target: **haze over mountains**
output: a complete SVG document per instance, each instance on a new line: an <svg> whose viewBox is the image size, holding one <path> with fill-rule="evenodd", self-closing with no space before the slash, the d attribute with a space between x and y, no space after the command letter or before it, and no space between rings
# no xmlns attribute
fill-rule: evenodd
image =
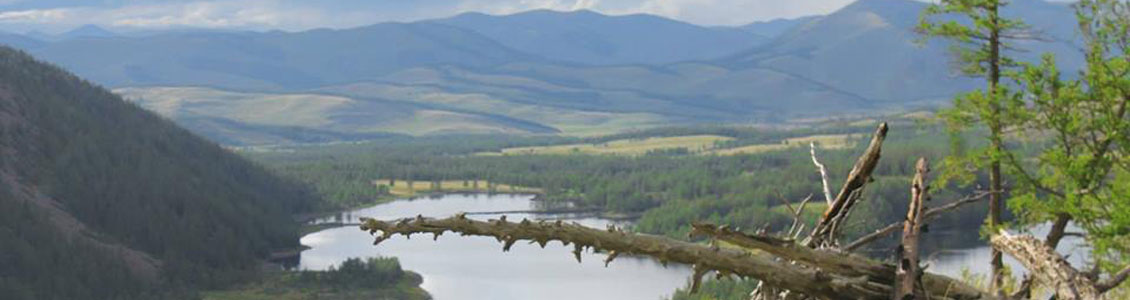
<svg viewBox="0 0 1130 300"><path fill-rule="evenodd" d="M118 91L196 131L229 144L262 144L356 139L376 134L513 133L594 134L681 123L780 123L799 118L894 112L940 104L955 92L975 87L975 80L958 76L952 69L945 43L921 43L911 29L925 3L909 0L861 0L829 15L754 24L737 28L704 27L648 15L609 16L587 11L568 12L534 11L505 16L465 14L449 18L409 23L385 23L351 29L296 32L180 32L131 37L116 36L40 41L9 35L0 39ZM1005 13L1024 17L1051 41L1020 42L1016 45L1030 51L1017 54L1030 60L1046 51L1056 52L1068 73L1082 61L1072 46L1074 22L1069 6L1038 1L1019 1ZM293 118L265 117L282 104L308 107ZM291 135L287 129L303 129L301 136Z"/></svg>

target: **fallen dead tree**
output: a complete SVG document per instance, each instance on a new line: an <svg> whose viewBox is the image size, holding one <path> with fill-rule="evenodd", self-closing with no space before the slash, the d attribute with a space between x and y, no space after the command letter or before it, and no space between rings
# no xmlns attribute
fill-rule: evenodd
<svg viewBox="0 0 1130 300"><path fill-rule="evenodd" d="M519 241L531 241L543 246L554 240L574 247L575 258L579 259L582 251L590 249L608 252L608 264L621 255L639 255L652 257L664 263L670 262L694 265L696 283L708 272L713 271L721 275L734 275L757 279L775 287L822 299L890 299L896 266L876 262L857 256L810 248L788 241L765 236L747 235L727 229L704 225L696 226L696 233L704 234L742 246L764 251L766 255L744 250L724 248L675 240L658 236L625 232L614 228L605 230L590 228L574 223L521 221L512 223L504 218L487 221L477 221L458 215L450 218L436 219L421 217L391 221L364 219L361 228L377 236L374 245L395 235L431 234L433 238L449 232L469 236L493 237L503 244L503 252ZM932 299L993 299L991 296L954 279L939 275L927 274L923 279ZM777 256L800 262L810 267L803 269L777 259Z"/></svg>

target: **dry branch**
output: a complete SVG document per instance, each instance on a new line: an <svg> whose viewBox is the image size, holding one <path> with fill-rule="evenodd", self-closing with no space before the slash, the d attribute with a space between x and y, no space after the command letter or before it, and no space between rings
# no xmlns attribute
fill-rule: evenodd
<svg viewBox="0 0 1130 300"><path fill-rule="evenodd" d="M998 234L993 236L990 241L993 246L1014 257L1026 267L1037 281L1052 289L1059 300L1084 300L1103 299L1100 291L1092 280L1074 268L1060 255L1054 249L1050 248L1044 243L1029 235L1023 235L1015 236L1002 229Z"/></svg>
<svg viewBox="0 0 1130 300"><path fill-rule="evenodd" d="M821 176L823 191L825 198L826 203L830 205L834 202L833 201L831 190L829 183L829 179L828 172L826 166L819 161L816 155L816 147L814 142L810 142L810 152L812 160L814 164L817 168Z"/></svg>
<svg viewBox="0 0 1130 300"><path fill-rule="evenodd" d="M802 261L814 262L815 268L798 267L768 256L735 249L727 249L680 241L658 236L629 233L618 230L602 230L585 227L575 223L569 224L561 222L508 222L504 220L476 221L460 216L443 219L433 219L420 217L389 222L365 219L360 229L378 235L374 243L378 244L394 235L431 234L437 236L447 232L469 235L494 237L504 244L503 251L508 250L517 240L529 240L544 245L551 241L559 241L566 245L572 244L577 252L590 248L610 252L653 257L663 262L672 262L693 265L700 269L755 278L775 287L823 299L885 299L890 296L895 267L852 256L847 256L787 243L768 242L762 249L772 250L774 254L787 253L786 249L800 250L792 257ZM991 299L991 297L952 279L935 275L928 275L923 278L933 299ZM721 232L733 232L726 229Z"/></svg>
<svg viewBox="0 0 1130 300"><path fill-rule="evenodd" d="M876 130L866 151L857 161L846 180L838 195L825 212L823 216L814 229L812 235L806 245L813 247L819 247L834 244L836 233L846 219L850 211L861 195L862 189L871 179L871 174L879 162L882 144L886 137L888 130L888 123L881 123Z"/></svg>
<svg viewBox="0 0 1130 300"><path fill-rule="evenodd" d="M394 235L431 234L437 236L449 231L465 235L494 237L504 244L504 252L518 240L529 240L544 245L550 241L559 241L566 245L572 244L578 253L585 248L635 255L643 255L655 258L663 262L673 262L692 265L698 269L755 278L773 286L824 299L885 299L890 292L889 286L877 285L862 277L847 277L811 268L799 268L767 256L734 249L727 249L680 241L658 236L628 233L618 230L602 230L585 227L575 223L570 224L523 221L519 222L508 222L504 220L478 221L457 216L444 219L435 219L419 217L391 222L365 219L360 228L374 234L380 233L373 244L378 244ZM950 298L937 299L976 299L976 298Z"/></svg>
<svg viewBox="0 0 1130 300"><path fill-rule="evenodd" d="M1111 278L1099 282L1096 287L1100 292L1104 293L1118 286L1125 281L1130 277L1130 265L1117 272Z"/></svg>
<svg viewBox="0 0 1130 300"><path fill-rule="evenodd" d="M853 278L865 278L875 285L882 285L888 292L895 279L896 266L875 261L851 254L822 249L813 249L799 244L795 241L760 235L750 235L735 231L725 226L720 227L708 224L695 224L692 228L692 236L706 236L744 248L758 250L784 260L794 262L807 267L820 269L825 272ZM935 274L925 273L922 278L923 284L932 299L993 299L994 297L955 279Z"/></svg>

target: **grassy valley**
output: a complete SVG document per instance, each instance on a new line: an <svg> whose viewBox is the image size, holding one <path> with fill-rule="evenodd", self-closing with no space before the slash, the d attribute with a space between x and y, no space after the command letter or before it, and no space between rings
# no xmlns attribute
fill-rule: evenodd
<svg viewBox="0 0 1130 300"><path fill-rule="evenodd" d="M340 95L323 91L319 93L289 94L237 92L197 87L169 87L123 88L115 90L129 100L169 118L207 137L232 145L269 145L360 140L367 140L395 135L490 134L514 134L518 135L553 134L584 136L655 127L670 119L655 114L641 113L621 113L548 107L510 102L482 94L461 94L444 92L428 88L373 85L353 85L343 88L351 92Z"/></svg>

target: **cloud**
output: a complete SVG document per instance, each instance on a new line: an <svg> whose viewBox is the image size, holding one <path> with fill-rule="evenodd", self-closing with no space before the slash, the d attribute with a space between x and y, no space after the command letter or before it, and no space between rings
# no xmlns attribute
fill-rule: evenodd
<svg viewBox="0 0 1130 300"><path fill-rule="evenodd" d="M66 9L34 9L32 10L10 11L0 12L0 23L47 23L58 22L66 19L68 15Z"/></svg>
<svg viewBox="0 0 1130 300"><path fill-rule="evenodd" d="M698 24L709 25L739 25L761 20L766 20L778 18L786 18L829 13L850 3L855 0L707 0L645 0L637 6L623 10L625 12L649 13Z"/></svg>

